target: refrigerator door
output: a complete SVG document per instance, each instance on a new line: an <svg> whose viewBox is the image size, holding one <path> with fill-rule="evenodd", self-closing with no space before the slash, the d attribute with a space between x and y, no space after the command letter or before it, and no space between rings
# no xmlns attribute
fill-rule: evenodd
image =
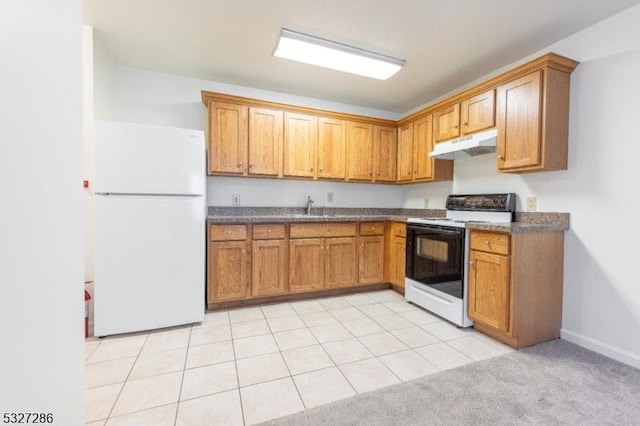
<svg viewBox="0 0 640 426"><path fill-rule="evenodd" d="M202 321L204 317L205 267L205 202L203 196L152 196L96 195L95 203L95 335L100 336L158 328Z"/></svg>
<svg viewBox="0 0 640 426"><path fill-rule="evenodd" d="M185 194L200 195L205 194L205 155L204 135L202 131L129 123L102 121L96 120L95 125L95 174L94 193L168 194Z"/></svg>

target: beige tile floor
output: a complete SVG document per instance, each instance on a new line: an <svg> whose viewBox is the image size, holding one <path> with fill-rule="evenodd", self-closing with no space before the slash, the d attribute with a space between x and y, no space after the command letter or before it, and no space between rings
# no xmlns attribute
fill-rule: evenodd
<svg viewBox="0 0 640 426"><path fill-rule="evenodd" d="M202 323L180 327L86 341L86 405L87 425L249 425L283 416L358 394L510 352L510 348L470 329L460 329L407 302L398 294L390 290L209 312Z"/></svg>

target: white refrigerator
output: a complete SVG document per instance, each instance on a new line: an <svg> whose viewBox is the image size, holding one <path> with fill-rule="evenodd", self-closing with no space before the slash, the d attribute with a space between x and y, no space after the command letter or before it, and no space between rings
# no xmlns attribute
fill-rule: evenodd
<svg viewBox="0 0 640 426"><path fill-rule="evenodd" d="M203 321L205 307L205 258L206 184L204 135L202 131L118 122L95 121L94 243L94 335L101 336L153 329Z"/></svg>

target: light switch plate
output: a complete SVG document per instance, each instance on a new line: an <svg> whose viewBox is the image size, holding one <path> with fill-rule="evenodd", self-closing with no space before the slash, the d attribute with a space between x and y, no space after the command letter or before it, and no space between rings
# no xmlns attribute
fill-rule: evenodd
<svg viewBox="0 0 640 426"><path fill-rule="evenodd" d="M429 208L429 199L425 197L424 200L424 207L425 209Z"/></svg>
<svg viewBox="0 0 640 426"><path fill-rule="evenodd" d="M232 204L235 205L240 205L240 194L233 194L232 199Z"/></svg>

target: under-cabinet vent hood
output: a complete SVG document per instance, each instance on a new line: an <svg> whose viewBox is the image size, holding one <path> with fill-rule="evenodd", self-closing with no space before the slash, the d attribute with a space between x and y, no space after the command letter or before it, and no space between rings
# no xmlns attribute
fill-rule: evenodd
<svg viewBox="0 0 640 426"><path fill-rule="evenodd" d="M462 151L471 156L474 156L496 152L497 128L486 131L435 144L433 151L428 156L440 159L454 159L455 152Z"/></svg>

